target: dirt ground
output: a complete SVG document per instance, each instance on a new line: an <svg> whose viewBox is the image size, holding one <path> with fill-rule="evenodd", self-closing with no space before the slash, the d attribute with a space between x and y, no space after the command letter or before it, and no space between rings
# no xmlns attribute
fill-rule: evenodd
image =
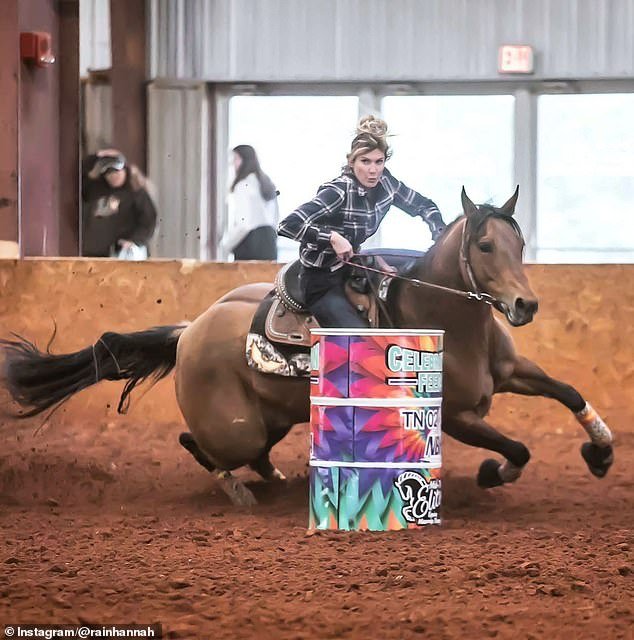
<svg viewBox="0 0 634 640"><path fill-rule="evenodd" d="M614 411L603 416L616 433L616 463L605 480L592 478L578 452L585 435L570 414L559 406L542 399L504 398L497 401L493 419L505 432L527 443L534 457L517 484L483 492L475 484L475 473L486 453L444 438L442 526L390 533L329 532L307 533L307 433L299 426L274 450L273 461L290 477L286 486L267 485L245 470L244 474L260 503L251 513L236 510L216 487L213 478L176 443L182 424L161 425L151 429L135 428L134 411L121 421L49 427L34 435L37 423L1 423L0 484L0 623L162 623L166 638L435 638L634 638L633 488L634 438L629 411ZM113 400L119 389L112 383Z"/></svg>

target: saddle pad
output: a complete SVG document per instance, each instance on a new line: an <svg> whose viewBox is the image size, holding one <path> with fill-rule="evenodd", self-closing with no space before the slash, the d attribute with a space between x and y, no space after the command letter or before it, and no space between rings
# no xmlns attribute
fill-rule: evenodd
<svg viewBox="0 0 634 640"><path fill-rule="evenodd" d="M272 342L266 337L265 328L266 318L275 298L275 292L271 291L263 300L255 312L247 338L245 347L247 363L249 367L263 373L292 377L310 377L310 348Z"/></svg>

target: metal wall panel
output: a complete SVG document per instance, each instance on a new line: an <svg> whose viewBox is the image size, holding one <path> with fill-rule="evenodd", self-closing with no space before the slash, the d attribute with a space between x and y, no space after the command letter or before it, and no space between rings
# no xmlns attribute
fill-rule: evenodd
<svg viewBox="0 0 634 640"><path fill-rule="evenodd" d="M83 155L94 153L101 148L112 145L113 135L112 108L112 90L111 85L86 82L82 84L83 100L83 146L82 151Z"/></svg>
<svg viewBox="0 0 634 640"><path fill-rule="evenodd" d="M154 185L158 215L158 228L152 243L152 257L207 259L206 236L208 208L209 160L208 146L209 134L208 100L206 86L161 86L154 83L148 87L148 155L149 159L148 174Z"/></svg>
<svg viewBox="0 0 634 640"><path fill-rule="evenodd" d="M497 49L502 44L532 44L536 54L536 71L533 78L618 78L634 76L634 0L318 0L150 0L151 76L216 81L290 82L295 81L395 81L492 80L501 78L497 72Z"/></svg>

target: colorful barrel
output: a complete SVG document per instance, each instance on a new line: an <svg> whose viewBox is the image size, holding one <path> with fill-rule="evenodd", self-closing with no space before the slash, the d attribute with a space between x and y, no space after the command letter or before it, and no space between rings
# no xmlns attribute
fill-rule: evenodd
<svg viewBox="0 0 634 640"><path fill-rule="evenodd" d="M319 329L312 331L311 368L310 503L309 527L318 529L371 530L393 530L440 523L441 483L441 428L443 331L415 330Z"/></svg>

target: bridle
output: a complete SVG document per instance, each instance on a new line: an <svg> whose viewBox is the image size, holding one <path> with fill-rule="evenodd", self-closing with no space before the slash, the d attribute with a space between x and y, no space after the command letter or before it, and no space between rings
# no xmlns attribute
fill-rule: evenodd
<svg viewBox="0 0 634 640"><path fill-rule="evenodd" d="M501 307L502 303L497 299L489 294L481 292L468 257L468 253L467 249L471 240L471 235L467 232L468 222L466 218L463 228L459 255L461 263L464 269L463 277L471 288L476 296L485 297L481 301L494 306L497 310L504 311ZM510 225L522 243L522 253L525 245L524 237L518 224L510 215L492 213L485 214L485 219L491 217L496 217L502 219Z"/></svg>
<svg viewBox="0 0 634 640"><path fill-rule="evenodd" d="M346 260L341 261L353 267L380 274L385 276L387 284L384 286L382 282L379 289L387 291L387 287L392 279L398 279L412 286L431 288L462 297L469 300L486 304L494 307L499 310L503 310L503 302L488 293L482 291L478 284L469 259L467 250L472 236L467 232L468 219L464 218L459 255L462 275L470 289L466 290L457 289L417 279L399 275L389 272ZM386 296L379 293L372 285L373 291L382 310L389 322L393 325L384 303ZM500 215L496 217L502 218L510 224L520 239L524 242L520 227L512 217ZM353 257L364 257L364 254L353 254ZM489 217L496 214L489 214ZM383 255L391 255L385 253Z"/></svg>

